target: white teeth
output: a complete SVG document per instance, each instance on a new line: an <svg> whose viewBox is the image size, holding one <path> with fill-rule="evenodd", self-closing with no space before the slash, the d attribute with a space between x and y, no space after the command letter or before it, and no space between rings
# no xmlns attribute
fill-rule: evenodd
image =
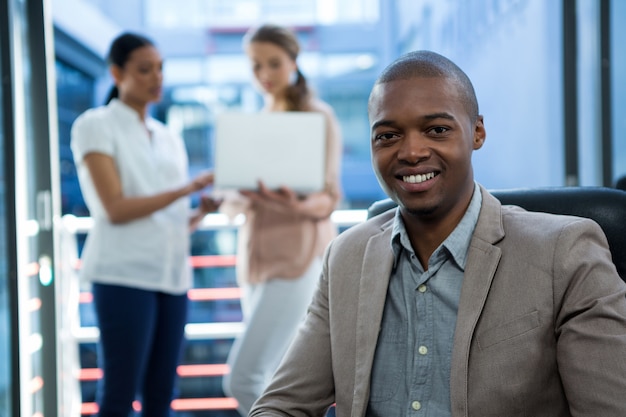
<svg viewBox="0 0 626 417"><path fill-rule="evenodd" d="M417 175L403 176L403 180L404 182L413 183L420 183L430 179L434 178L435 174L431 172L432 173Z"/></svg>

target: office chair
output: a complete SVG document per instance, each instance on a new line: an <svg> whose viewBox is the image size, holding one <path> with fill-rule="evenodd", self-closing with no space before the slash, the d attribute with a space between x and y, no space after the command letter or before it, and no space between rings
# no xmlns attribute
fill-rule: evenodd
<svg viewBox="0 0 626 417"><path fill-rule="evenodd" d="M605 187L547 187L543 188L510 189L502 190L490 190L490 192L504 204L511 205L517 205L527 210L578 216L592 219L600 225L607 238L614 263L621 278L626 282L626 191ZM390 199L375 201L368 209L368 219L390 209L395 208L396 204Z"/></svg>

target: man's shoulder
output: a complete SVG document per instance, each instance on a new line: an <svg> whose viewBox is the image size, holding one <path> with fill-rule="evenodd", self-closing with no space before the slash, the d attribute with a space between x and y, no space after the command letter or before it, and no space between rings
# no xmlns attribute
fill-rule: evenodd
<svg viewBox="0 0 626 417"><path fill-rule="evenodd" d="M528 210L519 206L513 205L502 205L502 216L504 221L508 221L519 220L528 221L532 220L536 222L543 222L565 224L582 220L589 220L591 219L572 215L558 214L546 212Z"/></svg>
<svg viewBox="0 0 626 417"><path fill-rule="evenodd" d="M517 231L526 235L533 234L540 236L547 237L551 235L557 235L561 233L563 229L569 227L585 229L590 228L600 230L600 226L593 220L588 218L570 215L556 214L544 212L530 211L517 206L509 205L502 205L502 221L506 232Z"/></svg>

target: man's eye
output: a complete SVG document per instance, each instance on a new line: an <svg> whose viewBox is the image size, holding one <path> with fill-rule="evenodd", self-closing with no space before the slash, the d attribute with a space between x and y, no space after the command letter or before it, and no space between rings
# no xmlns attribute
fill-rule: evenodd
<svg viewBox="0 0 626 417"><path fill-rule="evenodd" d="M430 129L430 132L434 134L439 135L446 133L449 129L445 127L439 126L438 126Z"/></svg>
<svg viewBox="0 0 626 417"><path fill-rule="evenodd" d="M394 133L392 133L386 132L388 133L384 133L376 135L375 134L375 139L378 140L389 140L394 138L398 136Z"/></svg>

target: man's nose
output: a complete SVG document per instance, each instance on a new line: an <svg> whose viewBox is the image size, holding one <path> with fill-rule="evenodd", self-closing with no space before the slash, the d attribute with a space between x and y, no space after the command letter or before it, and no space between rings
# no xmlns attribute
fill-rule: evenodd
<svg viewBox="0 0 626 417"><path fill-rule="evenodd" d="M411 132L406 135L401 142L399 151L398 152L398 159L403 160L412 164L415 164L422 160L426 159L431 155L431 150L428 145L428 140L422 136L419 132Z"/></svg>

